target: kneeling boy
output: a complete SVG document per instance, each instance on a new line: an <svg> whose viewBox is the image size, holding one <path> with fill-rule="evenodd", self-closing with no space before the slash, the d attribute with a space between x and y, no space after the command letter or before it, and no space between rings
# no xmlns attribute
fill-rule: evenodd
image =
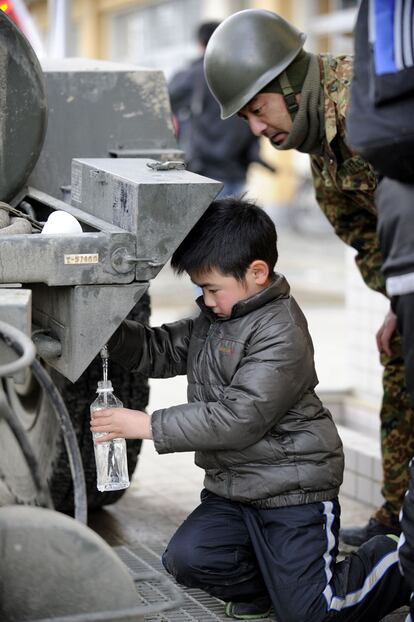
<svg viewBox="0 0 414 622"><path fill-rule="evenodd" d="M201 312L195 319L187 319L155 328L125 320L108 344L112 359L151 378L188 374L188 403L162 409L149 414L126 409L110 409L93 414L91 428L93 432L107 432L106 440L117 437L153 439L158 453L195 451L195 463L206 471L201 503L175 533L163 556L164 567L183 585L200 588L226 602L226 614L240 620L267 616L272 605L279 622L318 622L327 618L375 621L408 600L408 591L398 569L396 543L386 536L374 538L346 560L336 563L340 510L337 496L343 473L342 445L330 414L317 397L313 347L305 317L290 294L287 279L273 271L277 258L277 240L274 224L264 211L251 203L234 199L213 202L173 255L172 266L179 273L186 271L204 293L197 301Z"/></svg>

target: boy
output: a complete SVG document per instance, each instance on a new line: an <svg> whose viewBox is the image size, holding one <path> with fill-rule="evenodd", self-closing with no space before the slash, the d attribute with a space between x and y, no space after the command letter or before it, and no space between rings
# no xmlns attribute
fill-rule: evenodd
<svg viewBox="0 0 414 622"><path fill-rule="evenodd" d="M279 622L315 622L330 618L375 621L408 600L408 591L398 570L396 542L386 536L377 536L344 562L336 563L340 508L337 497L343 474L342 445L331 417L314 392L317 381L313 358L313 347L304 316L290 293L286 279L273 271L277 259L276 232L272 220L254 204L234 199L214 201L174 254L171 263L177 273L187 272L204 293L197 301L201 309L200 316L155 328L125 321L109 342L110 356L128 368L156 378L188 375L188 403L156 411L151 415L126 409L110 409L93 414L91 431L108 433L106 440L117 437L153 439L157 452L194 451L196 464L205 470L205 488L201 494L201 502L176 532L163 555L164 566L181 584L202 589L226 602L226 615L239 619L266 617L272 604Z"/></svg>

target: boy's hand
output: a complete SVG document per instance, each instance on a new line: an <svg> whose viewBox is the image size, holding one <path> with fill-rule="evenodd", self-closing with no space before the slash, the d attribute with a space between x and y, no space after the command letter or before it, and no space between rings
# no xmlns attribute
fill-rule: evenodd
<svg viewBox="0 0 414 622"><path fill-rule="evenodd" d="M95 411L91 416L91 424L90 428L93 433L105 433L104 437L94 439L96 443L102 443L116 438L137 439L152 439L150 420L150 416L145 412L123 408L111 408L103 410Z"/></svg>

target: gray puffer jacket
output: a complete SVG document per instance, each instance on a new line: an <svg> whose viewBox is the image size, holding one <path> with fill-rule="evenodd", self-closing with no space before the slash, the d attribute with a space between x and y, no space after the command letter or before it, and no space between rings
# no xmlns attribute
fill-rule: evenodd
<svg viewBox="0 0 414 622"><path fill-rule="evenodd" d="M199 300L201 314L195 319L189 319L153 328L125 320L109 343L111 358L128 368L152 377L170 377L186 373L188 377L188 403L155 411L152 415L152 431L156 450L160 453L194 451L196 464L205 470L205 487L216 495L265 508L302 504L332 499L338 494L343 472L342 444L330 414L323 406L313 389L318 382L314 367L313 348L305 317L295 301L289 294L289 285L283 276L276 274L271 285L256 295L235 305L229 319L219 319Z"/></svg>

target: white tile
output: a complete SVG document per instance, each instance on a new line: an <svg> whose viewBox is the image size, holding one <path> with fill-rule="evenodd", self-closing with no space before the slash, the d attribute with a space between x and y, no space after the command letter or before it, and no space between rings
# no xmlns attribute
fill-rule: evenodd
<svg viewBox="0 0 414 622"><path fill-rule="evenodd" d="M384 503L384 499L381 493L381 484L374 481L372 491L372 496L371 496L373 504L377 507L379 507Z"/></svg>
<svg viewBox="0 0 414 622"><path fill-rule="evenodd" d="M374 505L372 496L373 494L373 489L374 485L373 481L364 477L360 475L356 475L356 498L361 501L369 505Z"/></svg>
<svg viewBox="0 0 414 622"><path fill-rule="evenodd" d="M344 478L343 482L341 486L341 494L345 494L347 496L351 498L356 498L356 474L351 471L345 469L344 474Z"/></svg>
<svg viewBox="0 0 414 622"><path fill-rule="evenodd" d="M373 479L381 484L382 484L383 478L383 474L382 461L380 456L378 457L374 457L373 462Z"/></svg>
<svg viewBox="0 0 414 622"><path fill-rule="evenodd" d="M369 455L360 451L357 455L357 466L356 470L358 474L368 479L373 479L373 472L372 457Z"/></svg>
<svg viewBox="0 0 414 622"><path fill-rule="evenodd" d="M345 442L343 438L344 445L345 463L345 469L351 471L356 472L357 470L357 454L353 448L348 445L345 445Z"/></svg>

